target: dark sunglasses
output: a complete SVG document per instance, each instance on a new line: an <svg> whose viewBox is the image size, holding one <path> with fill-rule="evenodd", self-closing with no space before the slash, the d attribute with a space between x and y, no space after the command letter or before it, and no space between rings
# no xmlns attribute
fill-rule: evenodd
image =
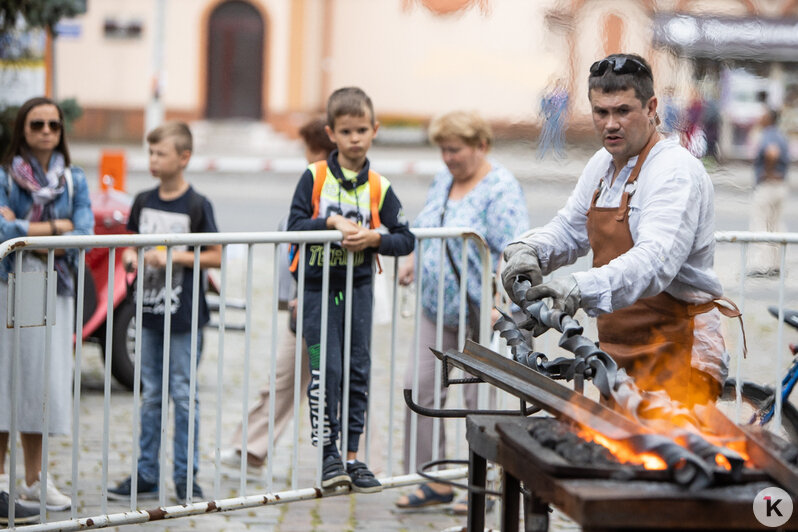
<svg viewBox="0 0 798 532"><path fill-rule="evenodd" d="M590 68L590 77L599 77L604 75L609 67L616 74L637 74L641 72L645 75L653 80L653 76L648 67L641 62L631 57L619 57L621 58L605 59L593 63Z"/></svg>
<svg viewBox="0 0 798 532"><path fill-rule="evenodd" d="M30 129L35 132L43 131L45 125L49 126L50 131L56 133L60 131L62 126L61 122L57 120L51 120L47 121L43 120L30 120L29 125Z"/></svg>

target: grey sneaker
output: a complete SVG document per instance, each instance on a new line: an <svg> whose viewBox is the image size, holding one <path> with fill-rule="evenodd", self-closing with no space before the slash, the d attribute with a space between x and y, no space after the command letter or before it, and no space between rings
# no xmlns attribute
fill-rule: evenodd
<svg viewBox="0 0 798 532"><path fill-rule="evenodd" d="M35 523L39 522L39 511L32 508L28 508L18 503L15 503L14 508L14 524L17 525ZM9 521L9 494L3 490L0 494L0 524L4 525L8 525Z"/></svg>
<svg viewBox="0 0 798 532"><path fill-rule="evenodd" d="M346 464L346 469L351 481L353 491L361 493L373 493L382 491L384 486L377 480L372 472L368 469L367 465L359 461L355 460L356 461Z"/></svg>
<svg viewBox="0 0 798 532"><path fill-rule="evenodd" d="M351 482L350 477L347 472L342 461L338 456L329 456L324 458L322 472L322 488L334 488L340 486L350 486Z"/></svg>

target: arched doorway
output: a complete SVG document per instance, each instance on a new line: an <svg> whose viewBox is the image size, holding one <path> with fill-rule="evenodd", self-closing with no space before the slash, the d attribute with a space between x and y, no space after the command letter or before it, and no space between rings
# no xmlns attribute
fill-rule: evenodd
<svg viewBox="0 0 798 532"><path fill-rule="evenodd" d="M207 98L206 117L210 119L233 118L250 118L260 120L262 117L263 63L264 21L257 9L247 2L238 0L232 0L221 4L212 11L209 21L207 64Z"/></svg>

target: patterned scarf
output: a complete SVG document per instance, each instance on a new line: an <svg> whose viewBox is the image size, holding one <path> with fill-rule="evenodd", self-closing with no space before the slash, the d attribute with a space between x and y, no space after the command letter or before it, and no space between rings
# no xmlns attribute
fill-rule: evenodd
<svg viewBox="0 0 798 532"><path fill-rule="evenodd" d="M20 188L29 192L33 200L33 205L27 216L27 220L31 222L46 221L56 219L53 203L65 190L66 186L64 156L56 150L51 157L48 172L44 171L37 159L33 157L29 159L19 155L13 158L10 170L11 176ZM58 295L75 295L74 283L67 257L63 255L55 257L54 266L58 273L57 290Z"/></svg>
<svg viewBox="0 0 798 532"><path fill-rule="evenodd" d="M64 192L65 184L65 167L63 154L56 151L51 157L48 172L44 171L36 158L28 159L18 155L13 158L11 166L11 176L20 188L29 192L33 199L33 205L27 219L34 222L51 220L54 216L52 202Z"/></svg>

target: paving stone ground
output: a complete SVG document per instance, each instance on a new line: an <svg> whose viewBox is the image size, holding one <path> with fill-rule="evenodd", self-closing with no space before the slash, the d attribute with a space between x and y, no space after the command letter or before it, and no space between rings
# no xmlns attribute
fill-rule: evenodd
<svg viewBox="0 0 798 532"><path fill-rule="evenodd" d="M116 528L127 531L146 529L178 531L200 530L331 531L385 530L389 531L448 530L464 526L465 519L438 508L412 512L395 509L394 500L413 487L389 489L379 494L356 494L127 526ZM102 435L109 434L108 465L109 485L116 482L130 473L133 438L132 394L113 384L111 399L111 415L106 428L103 417L103 368L96 348L85 347L80 412L79 468L77 516L101 515ZM256 400L258 388L268 376L268 359L271 342L271 256L268 250L256 247L253 295L254 306L251 342L251 370L244 371L244 335L230 332L226 337L221 405L223 446L241 417L244 379L249 377L249 404ZM391 377L388 350L389 327L376 328L373 385L375 426L372 430L369 463L380 477L388 474L387 454L389 434L394 457L400 456L404 405L401 399L401 377L412 328L412 318L400 318L396 374ZM208 496L227 498L239 495L240 479L220 476L218 493L214 493L214 455L217 396L218 335L213 331L206 331L205 349L198 376L201 407L201 467L198 480ZM747 289L770 295L747 300L746 325L752 356L739 364L746 378L764 383L773 381L773 362L779 349L775 340L776 321L766 313L765 307L775 302L775 281L752 281ZM293 474L297 475L299 487L313 486L315 450L308 441L308 414L305 406L300 414L300 463L297 472L291 471L292 427L288 428L272 458L274 491L288 490ZM713 173L713 180L722 191L739 191L740 199L717 204L716 209L743 209L750 190L750 170L746 165L732 164ZM70 490L72 439L59 437L50 439L49 468L61 489ZM737 246L719 246L716 261L721 279L734 299L740 273ZM246 262L243 249L230 249L230 295L240 297L246 294L244 275ZM552 164L536 165L540 175L527 177L544 183L567 173L575 178L585 161L578 157L570 159L565 166ZM451 457L465 457L466 450L463 432L449 439ZM556 511L551 518L553 530L576 530L580 529ZM428 149L390 153L410 159L429 159L438 155ZM556 338L548 335L539 340L544 352L556 357ZM395 385L393 425L388 425L389 406L386 391L392 381ZM264 493L271 489L266 481L247 483L246 494ZM171 472L167 470L167 504L174 504ZM739 343L736 329L729 330L731 353L736 353ZM129 510L123 504L108 502L109 514ZM48 520L69 519L69 512L50 513ZM392 474L403 474L399 459L393 458ZM492 513L487 524L497 527L497 512ZM98 149L83 147L95 161ZM786 288L795 294L795 282L788 278ZM786 330L786 341L795 341L794 331ZM592 323L582 315L590 337ZM278 330L283 330L285 317L281 315ZM790 271L798 266L790 255ZM241 322L240 316L230 316L228 320ZM449 434L458 434L453 426ZM511 160L512 152L503 155Z"/></svg>

